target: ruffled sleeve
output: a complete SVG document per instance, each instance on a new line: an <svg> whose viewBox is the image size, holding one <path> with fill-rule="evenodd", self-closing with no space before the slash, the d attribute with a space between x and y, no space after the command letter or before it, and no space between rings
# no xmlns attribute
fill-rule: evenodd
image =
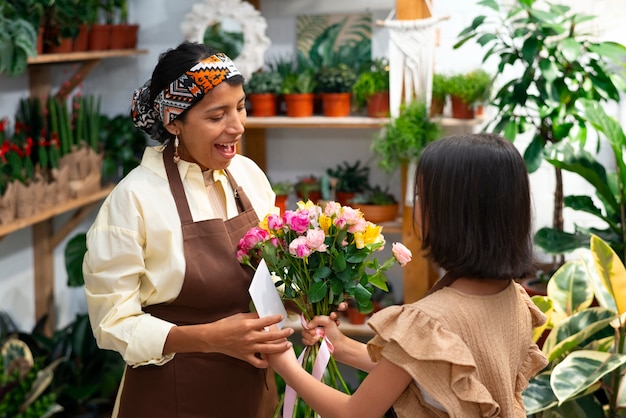
<svg viewBox="0 0 626 418"><path fill-rule="evenodd" d="M368 343L368 351L372 360L377 361L383 357L402 368L411 375L417 388L414 392L418 399L412 401L403 395L393 406L399 414L403 409L411 416L449 416L441 411L442 407L450 416L485 417L500 417L500 407L478 377L476 364L469 348L459 336L443 327L439 322L412 305L390 306L376 314L367 322L377 335ZM421 409L423 415L415 414L416 403ZM434 406L432 400L441 407Z"/></svg>
<svg viewBox="0 0 626 418"><path fill-rule="evenodd" d="M516 384L516 390L520 393L529 386L529 380L536 375L548 365L548 361L546 357L539 347L535 343L531 343L529 347L527 355L518 374ZM546 322L547 318L540 309L536 306L523 288L516 284L518 290L530 313L532 326L534 328L541 326Z"/></svg>

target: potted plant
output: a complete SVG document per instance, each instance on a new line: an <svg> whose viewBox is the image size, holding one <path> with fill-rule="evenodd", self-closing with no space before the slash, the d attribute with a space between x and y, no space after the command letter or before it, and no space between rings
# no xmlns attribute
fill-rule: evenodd
<svg viewBox="0 0 626 418"><path fill-rule="evenodd" d="M437 139L441 131L440 125L429 118L428 111L424 102L416 99L408 105L403 105L397 118L391 120L375 137L371 147L372 151L379 158L378 165L382 170L389 173L403 165L416 161L419 157L423 148L429 143Z"/></svg>
<svg viewBox="0 0 626 418"><path fill-rule="evenodd" d="M140 157L146 145L146 136L142 131L135 127L133 123L127 115L122 114L109 119L103 116L102 131L99 138L101 142L103 156L102 171L103 178L113 182L117 182L140 163Z"/></svg>
<svg viewBox="0 0 626 418"><path fill-rule="evenodd" d="M360 72L352 88L352 91L356 107L360 109L365 106L369 117L389 117L389 67L386 59L374 59L370 67Z"/></svg>
<svg viewBox="0 0 626 418"><path fill-rule="evenodd" d="M54 0L51 6L46 12L46 24L44 44L44 51L51 53L63 53L72 52L74 40L78 35L79 31L79 22L76 13L76 5L74 0Z"/></svg>
<svg viewBox="0 0 626 418"><path fill-rule="evenodd" d="M447 76L443 74L433 73L432 88L432 92L430 112L430 117L441 116L443 115L446 99L448 95L447 84Z"/></svg>
<svg viewBox="0 0 626 418"><path fill-rule="evenodd" d="M358 193L364 192L369 187L369 181L370 167L366 165L362 165L359 159L352 164L345 161L333 168L328 168L325 173L332 179L336 179L335 192L336 200L343 206L349 205L352 198Z"/></svg>
<svg viewBox="0 0 626 418"><path fill-rule="evenodd" d="M449 77L446 83L447 90L451 98L452 110L452 115L454 118L467 119L471 119L475 117L474 106L476 102L483 100L491 84L491 77L483 69L479 69L466 73L453 75Z"/></svg>
<svg viewBox="0 0 626 418"><path fill-rule="evenodd" d="M16 17L10 13L10 7L6 5L0 5L0 74L4 73L12 77L19 75L26 71L28 57L36 55L37 37L37 31L28 21L22 18Z"/></svg>
<svg viewBox="0 0 626 418"><path fill-rule="evenodd" d="M378 223L396 220L399 208L398 202L394 195L390 192L388 187L384 189L379 185L376 185L357 195L351 201L351 206L359 209L366 220L376 224Z"/></svg>
<svg viewBox="0 0 626 418"><path fill-rule="evenodd" d="M52 4L54 0L9 0L7 7L12 10L10 17L23 19L28 21L33 27L37 33L37 48L36 46L37 55L43 53L43 40L45 27L44 24L44 17L45 13Z"/></svg>
<svg viewBox="0 0 626 418"><path fill-rule="evenodd" d="M259 71L252 74L252 75L245 85L246 94L251 106L251 112L252 116L276 116L276 102L277 96L280 92L283 80L281 75L277 72L271 71Z"/></svg>
<svg viewBox="0 0 626 418"><path fill-rule="evenodd" d="M492 95L491 104L497 111L485 129L502 134L512 141L520 134L529 132L532 136L532 140L524 151L524 157L529 173L536 171L544 159L544 148L563 140L585 142L588 120L579 110L579 99L589 99L598 103L619 102L621 93L618 88L623 82L623 75L613 69L621 67L626 51L625 46L612 42L596 42L580 23L592 18L574 11L569 6L542 1L541 13L537 12L539 1L518 0L502 9L497 2L483 3L490 8L488 14L477 16L470 25L459 34L459 40L454 47L459 48L471 39L477 39L486 50L484 57L499 60L496 81L502 80L501 86ZM561 167L554 166L555 184L552 229L563 232L563 221L564 193ZM516 68L514 77L509 76L508 67ZM552 234L553 239L560 240L560 235ZM561 256L558 264L562 264L565 258ZM504 27L510 30L493 30Z"/></svg>
<svg viewBox="0 0 626 418"><path fill-rule="evenodd" d="M313 175L308 175L306 176L300 177L294 186L295 191L298 198L304 201L310 200L315 203L322 198L321 189L321 184L320 180L317 176Z"/></svg>
<svg viewBox="0 0 626 418"><path fill-rule="evenodd" d="M271 182L272 189L276 195L275 202L276 206L280 208L281 213L283 213L287 210L288 202L288 197L294 190L294 186L292 182L288 181L283 181L279 182Z"/></svg>
<svg viewBox="0 0 626 418"><path fill-rule="evenodd" d="M340 117L349 115L351 108L351 91L357 77L357 71L345 64L342 63L335 66L325 66L321 67L317 74L316 80L317 84L317 91L322 95L323 115L329 117Z"/></svg>
<svg viewBox="0 0 626 418"><path fill-rule="evenodd" d="M626 357L623 352L626 335L626 267L609 245L597 236L592 236L589 244L590 250L580 251L577 257L563 264L549 280L545 297L536 296L531 299L547 316L548 320L542 327L535 329L534 340L546 335L542 350L550 362L543 372L533 378L523 393L528 415L580 417L618 417L626 406L624 391Z"/></svg>

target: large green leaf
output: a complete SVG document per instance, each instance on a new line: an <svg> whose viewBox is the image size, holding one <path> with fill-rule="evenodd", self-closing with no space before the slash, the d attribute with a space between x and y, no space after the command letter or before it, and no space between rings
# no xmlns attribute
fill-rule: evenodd
<svg viewBox="0 0 626 418"><path fill-rule="evenodd" d="M599 387L601 378L606 375L626 364L626 355L606 353L586 350L581 350L569 354L563 361L556 365L552 372L551 381L551 386L555 395L560 402L563 402L589 390Z"/></svg>
<svg viewBox="0 0 626 418"><path fill-rule="evenodd" d="M605 287L614 298L618 314L621 315L626 311L626 269L620 259L608 244L596 236L592 236L591 241L591 250L594 257L596 268Z"/></svg>
<svg viewBox="0 0 626 418"><path fill-rule="evenodd" d="M562 254L570 252L579 248L586 248L589 244L589 236L579 232L571 233L547 227L543 227L536 232L534 238L534 243L545 252L549 254Z"/></svg>
<svg viewBox="0 0 626 418"><path fill-rule="evenodd" d="M86 234L80 233L70 239L67 244L64 251L65 259L65 265L68 277L67 284L71 287L79 287L84 285L84 279L82 271L82 265L84 256L87 250L86 243Z"/></svg>
<svg viewBox="0 0 626 418"><path fill-rule="evenodd" d="M617 312L617 308L615 304L615 301L612 295L604 285L598 269L596 268L594 256L590 250L585 249L578 252L580 261L583 263L587 273L587 278L594 293L595 299L600 306L614 312Z"/></svg>
<svg viewBox="0 0 626 418"><path fill-rule="evenodd" d="M593 300L593 294L592 290L588 285L586 270L582 261L574 260L566 263L556 271L548 283L547 290L548 295L552 300L554 304L553 306L556 311L566 313L570 316L575 313L590 306Z"/></svg>
<svg viewBox="0 0 626 418"><path fill-rule="evenodd" d="M551 388L550 383L550 372L545 372L536 376L530 380L529 385L523 392L523 400L527 415L532 415L557 405L558 401Z"/></svg>
<svg viewBox="0 0 626 418"><path fill-rule="evenodd" d="M607 309L598 307L593 307L577 313L570 317L563 320L554 327L544 342L543 350L546 354L549 360L552 361L566 354L577 347L582 347L588 344L595 339L601 339L614 334L613 330L610 326L610 322L615 318L615 314Z"/></svg>

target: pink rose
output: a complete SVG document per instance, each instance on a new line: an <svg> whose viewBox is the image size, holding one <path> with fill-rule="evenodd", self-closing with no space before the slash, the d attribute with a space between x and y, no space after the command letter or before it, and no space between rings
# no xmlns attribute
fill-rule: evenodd
<svg viewBox="0 0 626 418"><path fill-rule="evenodd" d="M267 218L267 224L269 229L273 231L279 231L283 226L283 222L282 218L278 215L274 214L270 214Z"/></svg>
<svg viewBox="0 0 626 418"><path fill-rule="evenodd" d="M409 262L410 262L412 258L412 254L410 250L404 245L400 243L392 243L392 252L394 256L398 261L399 264L403 267Z"/></svg>
<svg viewBox="0 0 626 418"><path fill-rule="evenodd" d="M341 208L340 204L334 201L328 201L326 205L324 210L324 214L329 217L338 216L339 216Z"/></svg>
<svg viewBox="0 0 626 418"><path fill-rule="evenodd" d="M361 218L357 219L356 223L352 224L349 223L348 232L352 233L353 234L359 232L363 233L366 230L368 223L364 218L360 217Z"/></svg>
<svg viewBox="0 0 626 418"><path fill-rule="evenodd" d="M284 218L285 223L290 229L298 234L302 234L308 229L310 224L308 216L308 212L304 211L302 212L294 213L289 215Z"/></svg>
<svg viewBox="0 0 626 418"><path fill-rule="evenodd" d="M345 218L347 224L350 225L355 225L360 220L358 219L362 219L362 215L359 210L353 208L348 206L343 207L343 218Z"/></svg>
<svg viewBox="0 0 626 418"><path fill-rule="evenodd" d="M324 243L325 237L326 237L324 231L320 229L312 229L307 231L306 238L306 244L310 249L315 250L319 252L325 252L327 247Z"/></svg>
<svg viewBox="0 0 626 418"><path fill-rule="evenodd" d="M266 231L258 227L254 227L249 230L241 239L238 244L238 248L248 252L258 244L265 241L269 238L269 233Z"/></svg>
<svg viewBox="0 0 626 418"><path fill-rule="evenodd" d="M313 251L307 246L306 241L306 237L300 236L292 241L289 245L289 253L294 256L300 258L304 258L309 256Z"/></svg>

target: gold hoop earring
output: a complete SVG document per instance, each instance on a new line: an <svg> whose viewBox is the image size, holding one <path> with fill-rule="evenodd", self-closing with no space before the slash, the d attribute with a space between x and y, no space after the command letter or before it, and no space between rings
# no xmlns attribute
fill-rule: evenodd
<svg viewBox="0 0 626 418"><path fill-rule="evenodd" d="M177 135L175 135L174 144L174 152L173 159L174 163L178 163L180 161L180 157L178 151L179 143L179 139Z"/></svg>

